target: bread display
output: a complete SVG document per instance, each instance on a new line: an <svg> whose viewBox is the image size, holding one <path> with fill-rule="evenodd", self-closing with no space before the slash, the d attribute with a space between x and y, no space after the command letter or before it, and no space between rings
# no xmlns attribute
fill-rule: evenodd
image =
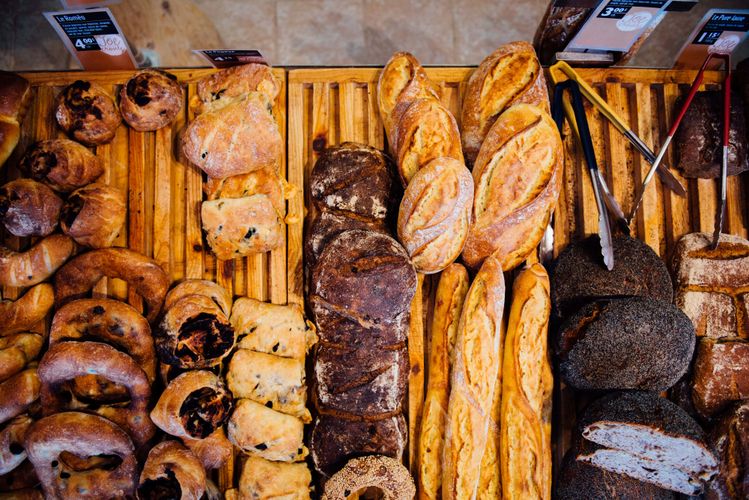
<svg viewBox="0 0 749 500"><path fill-rule="evenodd" d="M13 152L20 139L21 132L20 128L31 101L32 90L28 81L16 74L0 70L0 168Z"/></svg>
<svg viewBox="0 0 749 500"><path fill-rule="evenodd" d="M72 239L67 236L59 234L53 234L40 240L26 251L16 252L0 245L0 285L19 287L25 287L38 284L52 276L72 255L75 247Z"/></svg>
<svg viewBox="0 0 749 500"><path fill-rule="evenodd" d="M397 229L399 239L406 249L417 271L427 274L439 272L459 257L469 232L473 199L473 179L470 173L460 161L450 158L442 157L433 160L422 167L412 178L406 189L399 209Z"/></svg>
<svg viewBox="0 0 749 500"><path fill-rule="evenodd" d="M624 389L662 391L670 388L686 373L695 348L694 328L688 318L677 308L671 304L644 297L632 297L596 301L590 303L568 318L560 328L556 344L560 375L567 384L582 390L607 390Z"/></svg>
<svg viewBox="0 0 749 500"><path fill-rule="evenodd" d="M102 248L112 246L126 220L127 210L125 195L122 191L103 184L90 184L71 193L62 207L60 225L63 232L74 239L80 245L95 248Z"/></svg>
<svg viewBox="0 0 749 500"><path fill-rule="evenodd" d="M450 391L443 457L443 472L442 499L474 498L478 487L481 461L485 450L495 388L500 375L502 355L502 320L505 296L505 287L501 264L493 255L485 261L468 290L458 326L450 384Z"/></svg>
<svg viewBox="0 0 749 500"><path fill-rule="evenodd" d="M0 222L9 233L19 237L46 236L52 233L58 224L63 201L47 186L29 179L17 179L0 187Z"/></svg>
<svg viewBox="0 0 749 500"><path fill-rule="evenodd" d="M284 498L290 500L310 500L310 484L312 480L310 471L305 463L296 463L274 462L255 456L248 456L243 465L239 482L239 493L241 498L252 498L261 499Z"/></svg>
<svg viewBox="0 0 749 500"><path fill-rule="evenodd" d="M55 116L59 126L74 139L88 146L96 146L111 142L122 119L119 111L111 95L99 85L88 81L77 80L68 86L58 95Z"/></svg>
<svg viewBox="0 0 749 500"><path fill-rule="evenodd" d="M365 491L369 488L382 492L384 498L390 500L412 500L416 494L416 490L413 479L406 468L398 461L388 457L375 455L352 459L338 472L331 477L326 483L322 499L327 500L344 500L349 498L351 492Z"/></svg>
<svg viewBox="0 0 749 500"><path fill-rule="evenodd" d="M520 498L533 492L537 498L550 499L552 486L551 419L553 379L550 357L547 348L547 337L551 307L549 279L543 266L537 263L522 270L513 283L512 302L507 325L502 374L500 423L500 454L502 498Z"/></svg>
<svg viewBox="0 0 749 500"><path fill-rule="evenodd" d="M735 401L749 399L749 340L736 338L730 339L722 338L720 339L701 339L697 347L694 361L692 379L692 400L696 409L702 416L710 417L715 415Z"/></svg>
<svg viewBox="0 0 749 500"><path fill-rule="evenodd" d="M33 333L18 333L4 336L0 336L0 382L2 382L24 369L30 361L35 360L41 350L45 340L41 335Z"/></svg>
<svg viewBox="0 0 749 500"><path fill-rule="evenodd" d="M717 460L708 446L705 433L700 426L679 407L665 399L649 392L624 392L611 394L597 400L588 407L578 423L583 438L598 445L577 455L577 459L608 471L621 474L687 495L701 494L705 485L717 471Z"/></svg>
<svg viewBox="0 0 749 500"><path fill-rule="evenodd" d="M99 499L109 497L124 497L133 494L137 480L137 466L133 444L127 434L115 424L99 416L76 412L65 412L43 418L34 423L27 433L25 441L26 450L39 478L46 498ZM63 458L67 456L69 461L71 455L81 461L92 457L103 456L116 457L116 461L109 459L107 467L98 467L87 470L78 470Z"/></svg>
<svg viewBox="0 0 749 500"><path fill-rule="evenodd" d="M153 447L149 452L138 481L137 498L144 500L155 500L161 498L178 498L182 500L201 500L206 490L206 473L202 465L195 455L176 441L164 441Z"/></svg>
<svg viewBox="0 0 749 500"><path fill-rule="evenodd" d="M54 303L54 289L51 284L43 283L31 288L15 301L7 300L0 301L0 325L2 325L2 335L7 335L27 331L42 320L52 308Z"/></svg>
<svg viewBox="0 0 749 500"><path fill-rule="evenodd" d="M749 422L749 402L745 401L736 405L728 411L711 432L709 436L709 442L718 459L718 474L708 485L704 495L707 500L718 500L725 499L737 500L749 496Z"/></svg>
<svg viewBox="0 0 749 500"><path fill-rule="evenodd" d="M562 180L563 153L561 140L555 124L543 107L521 103L511 107L500 115L489 130L473 167L474 188L473 221L462 255L464 262L472 268L478 268L487 256L496 252L504 270L512 269L525 259L538 245L556 204Z"/></svg>
<svg viewBox="0 0 749 500"><path fill-rule="evenodd" d="M722 139L722 128L723 90L719 91L703 91L696 94L685 114L681 125L676 132L675 139L677 156L675 163L685 178L716 178L720 177L723 154ZM744 114L744 104L741 95L734 92L731 96L730 132L727 162L729 175L736 175L749 169L746 121ZM681 96L674 105L674 110L680 110L684 100Z"/></svg>
<svg viewBox="0 0 749 500"><path fill-rule="evenodd" d="M667 266L650 247L639 239L622 236L616 236L612 239L615 263L613 270L608 271L600 258L600 244L598 236L594 235L568 245L550 265L552 309L556 322L567 317L592 300L630 296L642 296L669 303L673 301L673 286Z"/></svg>
<svg viewBox="0 0 749 500"><path fill-rule="evenodd" d="M171 123L182 109L184 98L184 93L175 76L167 72L155 69L146 69L138 72L127 81L120 91L120 108L124 121L132 128L141 132L158 130Z"/></svg>
<svg viewBox="0 0 749 500"><path fill-rule="evenodd" d="M461 120L462 143L467 162L472 165L476 162L479 151L493 124L504 111L515 104L524 103L538 106L549 113L549 101L542 67L531 44L524 42L513 42L500 47L482 61L469 78L463 103Z"/></svg>
<svg viewBox="0 0 749 500"><path fill-rule="evenodd" d="M44 183L54 190L59 192L66 193L82 187L94 181L102 175L104 171L101 160L82 144L66 139L41 140L30 146L19 163L19 168L34 180Z"/></svg>
<svg viewBox="0 0 749 500"><path fill-rule="evenodd" d="M0 431L0 475L8 474L22 464L27 457L24 447L25 436L33 421L28 415L23 414L8 422Z"/></svg>

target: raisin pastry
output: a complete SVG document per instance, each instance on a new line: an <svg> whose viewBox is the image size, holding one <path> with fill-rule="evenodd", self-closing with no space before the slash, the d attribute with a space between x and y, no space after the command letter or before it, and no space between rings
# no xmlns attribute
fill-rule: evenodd
<svg viewBox="0 0 749 500"><path fill-rule="evenodd" d="M182 108L184 99L184 93L175 76L167 72L154 69L146 69L135 74L122 88L120 92L120 107L123 118L128 125L139 132L154 131L164 127L173 121Z"/></svg>
<svg viewBox="0 0 749 500"><path fill-rule="evenodd" d="M197 83L195 96L191 101L191 105L197 114L211 109L223 107L227 103L240 98L252 92L262 93L270 102L274 103L281 89L281 82L274 76L270 67L263 64L250 63L223 69L204 78Z"/></svg>
<svg viewBox="0 0 749 500"><path fill-rule="evenodd" d="M61 228L63 232L74 239L78 244L94 248L111 247L125 221L127 212L125 194L118 189L99 183L88 185L73 192L62 207L61 218Z"/></svg>
<svg viewBox="0 0 749 500"><path fill-rule="evenodd" d="M256 456L248 456L245 461L241 473L239 485L240 498L266 499L281 498L292 500L310 500L311 473L305 463L295 463L273 462Z"/></svg>
<svg viewBox="0 0 749 500"><path fill-rule="evenodd" d="M288 183L278 172L275 168L263 168L252 172L224 178L216 178L208 177L203 186L203 191L208 201L224 198L241 198L261 194L267 195L280 217L285 217L286 211L286 200L291 198L296 190L295 186ZM291 219L286 221L291 224Z"/></svg>
<svg viewBox="0 0 749 500"><path fill-rule="evenodd" d="M74 141L67 139L54 139L37 142L28 148L19 164L19 169L35 180L44 183L54 190L60 192L67 193L93 182L103 174L104 170L100 160L86 147Z"/></svg>
<svg viewBox="0 0 749 500"><path fill-rule="evenodd" d="M176 441L164 441L153 447L149 453L140 476L137 497L141 500L157 500L165 498L170 498L182 500L201 500L206 488L206 473L203 466L194 454Z"/></svg>
<svg viewBox="0 0 749 500"><path fill-rule="evenodd" d="M19 237L46 236L52 233L57 225L59 220L62 201L48 186L30 179L17 179L6 184L0 188L0 221L8 232Z"/></svg>
<svg viewBox="0 0 749 500"><path fill-rule="evenodd" d="M88 146L102 145L111 142L121 121L121 116L114 101L109 93L98 84L86 81L77 80L63 90L57 98L56 118L60 127L74 139Z"/></svg>
<svg viewBox="0 0 749 500"><path fill-rule="evenodd" d="M308 451L303 442L304 424L301 420L293 416L284 414L249 399L239 400L227 426L229 440L245 453L274 461L291 462L301 461L307 456Z"/></svg>

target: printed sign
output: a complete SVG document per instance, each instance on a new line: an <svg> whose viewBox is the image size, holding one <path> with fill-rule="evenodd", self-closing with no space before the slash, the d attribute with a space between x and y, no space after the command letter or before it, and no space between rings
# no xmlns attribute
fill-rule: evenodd
<svg viewBox="0 0 749 500"><path fill-rule="evenodd" d="M269 64L258 50L250 49L229 49L211 50L202 49L192 51L205 59L213 66L217 68L222 68L251 63L255 63L267 65Z"/></svg>
<svg viewBox="0 0 749 500"><path fill-rule="evenodd" d="M78 60L85 70L112 70L133 69L138 68L136 64L126 40L109 9L105 8L72 11L52 12L43 13L55 29L73 56Z"/></svg>
<svg viewBox="0 0 749 500"><path fill-rule="evenodd" d="M711 9L703 18L687 39L678 56L674 67L680 69L693 69L701 67L709 52L729 54L746 38L749 31L749 10L737 10ZM709 69L718 69L722 63L719 59L709 64Z"/></svg>
<svg viewBox="0 0 749 500"><path fill-rule="evenodd" d="M661 12L670 0L609 0L600 4L594 11L584 25L567 46L566 51L595 50L626 52L647 27Z"/></svg>

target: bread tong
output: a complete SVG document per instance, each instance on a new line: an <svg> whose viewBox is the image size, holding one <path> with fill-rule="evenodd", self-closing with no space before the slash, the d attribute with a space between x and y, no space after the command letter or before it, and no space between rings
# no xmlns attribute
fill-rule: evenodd
<svg viewBox="0 0 749 500"><path fill-rule="evenodd" d="M610 191L598 167L587 119L582 100L582 95L578 83L572 79L556 84L552 108L552 116L561 134L563 129L565 109L564 102L564 91L568 90L571 94L572 118L568 115L572 128L577 131L591 179L598 212L599 226L598 231L604 262L608 270L613 270L614 260L611 229L607 211L612 212L628 231L627 223L621 208Z"/></svg>
<svg viewBox="0 0 749 500"><path fill-rule="evenodd" d="M727 72L723 87L724 96L722 145L723 149L721 174L720 205L716 213L715 224L712 245L713 250L717 247L722 229L726 205L727 168L730 131L731 97L731 69L730 54L711 53L707 56L693 82L688 94L671 127L654 163L653 168L660 164L681 122L692 102L704 79L704 73L712 58L725 59Z"/></svg>

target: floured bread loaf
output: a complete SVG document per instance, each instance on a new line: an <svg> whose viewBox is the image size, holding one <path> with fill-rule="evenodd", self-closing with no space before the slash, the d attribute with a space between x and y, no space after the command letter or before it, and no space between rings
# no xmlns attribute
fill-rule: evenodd
<svg viewBox="0 0 749 500"><path fill-rule="evenodd" d="M741 400L749 398L749 339L723 339L701 339L698 345L693 368L693 377L692 400L697 410L702 416L709 417L715 415L726 407L733 401Z"/></svg>

